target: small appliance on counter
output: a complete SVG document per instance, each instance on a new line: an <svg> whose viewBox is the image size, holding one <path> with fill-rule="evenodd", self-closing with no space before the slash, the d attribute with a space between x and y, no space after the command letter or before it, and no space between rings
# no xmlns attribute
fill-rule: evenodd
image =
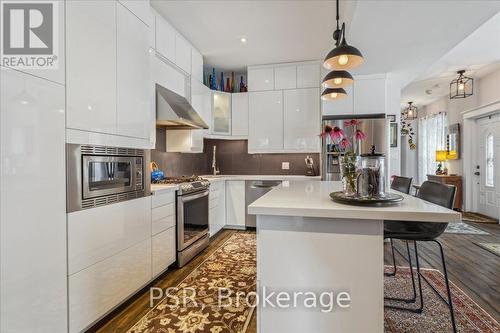
<svg viewBox="0 0 500 333"><path fill-rule="evenodd" d="M157 163L153 161L150 163L151 173L151 179L152 183L153 183L162 179L165 177L164 172L160 170Z"/></svg>
<svg viewBox="0 0 500 333"><path fill-rule="evenodd" d="M314 163L313 159L309 156L306 156L305 160L306 168L306 175L309 176L316 176L316 173L314 167Z"/></svg>

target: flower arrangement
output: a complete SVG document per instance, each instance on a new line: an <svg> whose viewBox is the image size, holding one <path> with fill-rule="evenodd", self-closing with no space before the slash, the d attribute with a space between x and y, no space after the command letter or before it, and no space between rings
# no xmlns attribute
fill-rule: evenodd
<svg viewBox="0 0 500 333"><path fill-rule="evenodd" d="M355 119L344 121L344 126L345 130L337 126L331 127L333 126L326 125L323 131L319 136L323 138L330 138L332 144L333 150L342 155L340 162L342 178L344 185L344 193L347 195L354 195L356 187L356 171L357 143L365 139L366 139L366 134L361 130L356 127L362 123L362 121ZM346 133L352 133L351 141Z"/></svg>

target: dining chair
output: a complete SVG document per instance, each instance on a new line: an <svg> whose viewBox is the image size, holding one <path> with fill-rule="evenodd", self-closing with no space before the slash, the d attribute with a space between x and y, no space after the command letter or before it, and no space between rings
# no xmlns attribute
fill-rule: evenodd
<svg viewBox="0 0 500 333"><path fill-rule="evenodd" d="M413 178L410 177L394 176L392 181L391 184L391 189L407 194L409 194L412 186ZM390 238L390 243L392 255L393 263L393 272L387 273L384 274L387 276L393 276L396 274L397 268L395 260L395 252L392 238ZM409 256L409 248L408 246L407 251Z"/></svg>
<svg viewBox="0 0 500 333"><path fill-rule="evenodd" d="M442 223L411 221L384 221L384 237L403 240L407 242L407 250L409 251L408 242L413 241L414 246L418 285L420 304L419 308L410 308L391 305L387 305L384 307L400 310L404 310L417 313L421 313L424 307L424 303L421 280L424 280L449 308L453 332L457 332L453 306L443 247L437 238L445 231L448 223ZM439 247L447 295L447 300L441 294L420 271L419 259L417 242L435 242ZM429 181L425 181L421 186L418 194L418 198L447 208L452 210L456 192L456 187L452 185L448 185ZM415 284L413 276L413 268L410 255L409 258L414 297L410 299L385 298L391 300L409 302L415 303L417 294L415 288Z"/></svg>

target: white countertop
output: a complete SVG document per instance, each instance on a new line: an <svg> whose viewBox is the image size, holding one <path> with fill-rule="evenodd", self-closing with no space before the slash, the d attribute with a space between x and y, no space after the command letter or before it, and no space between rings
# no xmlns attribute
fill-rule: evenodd
<svg viewBox="0 0 500 333"><path fill-rule="evenodd" d="M452 210L433 204L409 195L404 195L404 200L396 205L386 206L361 206L347 205L334 202L329 196L330 192L342 190L342 182L308 181L289 181L274 189L251 204L248 208L249 214L258 215L299 216L310 217L385 220L400 220L430 222L461 222L461 214Z"/></svg>
<svg viewBox="0 0 500 333"><path fill-rule="evenodd" d="M320 180L321 176L314 176L314 177L302 175L219 175L215 176L211 175L202 175L201 177L206 179L212 182L224 181L229 180L316 180L316 181ZM176 184L151 184L151 191L154 196L155 192L177 190L179 186Z"/></svg>
<svg viewBox="0 0 500 333"><path fill-rule="evenodd" d="M216 179L233 180L320 180L321 176L316 176L294 175L219 175L215 176L211 175L203 175L202 178L205 178L211 181Z"/></svg>

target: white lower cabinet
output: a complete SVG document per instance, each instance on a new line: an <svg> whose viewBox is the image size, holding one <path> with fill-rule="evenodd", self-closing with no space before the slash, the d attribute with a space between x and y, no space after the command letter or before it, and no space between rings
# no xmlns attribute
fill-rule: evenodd
<svg viewBox="0 0 500 333"><path fill-rule="evenodd" d="M80 332L87 328L109 311L119 304L129 296L141 288L151 280L151 237L141 242L87 268L69 276L69 333Z"/></svg>
<svg viewBox="0 0 500 333"><path fill-rule="evenodd" d="M151 196L100 207L75 212L68 214L68 274L70 275L114 255L139 242L151 237Z"/></svg>
<svg viewBox="0 0 500 333"><path fill-rule="evenodd" d="M286 90L283 92L284 96L284 113L284 140L284 151L290 151L315 152L320 152L320 140L318 136L321 131L320 108L320 97L318 88L309 88L307 89L300 89Z"/></svg>
<svg viewBox="0 0 500 333"><path fill-rule="evenodd" d="M282 99L283 95L282 91L264 91L260 92L249 92L249 131L248 148L249 152L274 152L283 150L283 106Z"/></svg>
<svg viewBox="0 0 500 333"><path fill-rule="evenodd" d="M175 262L176 258L175 227L170 227L170 228L152 237L152 250L151 254L152 260L152 274L154 278L168 268L168 266Z"/></svg>
<svg viewBox="0 0 500 333"><path fill-rule="evenodd" d="M245 180L236 180L232 181L228 180L226 183L226 224L231 227L244 228L245 226L245 218L246 214L245 209Z"/></svg>
<svg viewBox="0 0 500 333"><path fill-rule="evenodd" d="M66 218L65 145L65 93L62 85L0 66L0 213L0 332L61 333L67 331Z"/></svg>
<svg viewBox="0 0 500 333"><path fill-rule="evenodd" d="M210 237L214 235L222 229L226 224L226 204L225 181L216 181L212 182L210 186L209 203L209 231Z"/></svg>

